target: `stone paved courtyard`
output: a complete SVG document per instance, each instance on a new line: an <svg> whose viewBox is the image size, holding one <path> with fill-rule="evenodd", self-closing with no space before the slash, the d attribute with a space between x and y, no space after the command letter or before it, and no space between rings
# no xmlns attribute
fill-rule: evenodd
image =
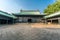
<svg viewBox="0 0 60 40"><path fill-rule="evenodd" d="M16 23L18 24L8 25L7 25L0 27L0 40L60 40L60 29L58 28L52 29L54 28L42 28L32 27L32 25L35 26L33 24L29 23L18 23L20 24ZM41 25L41 24L40 23L40 25Z"/></svg>

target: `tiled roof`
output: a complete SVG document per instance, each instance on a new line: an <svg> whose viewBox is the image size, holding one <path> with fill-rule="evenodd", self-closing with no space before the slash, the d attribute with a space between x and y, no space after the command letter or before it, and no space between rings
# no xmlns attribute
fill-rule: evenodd
<svg viewBox="0 0 60 40"><path fill-rule="evenodd" d="M49 18L60 15L60 11L55 13L54 13L50 15L45 16L44 18Z"/></svg>
<svg viewBox="0 0 60 40"><path fill-rule="evenodd" d="M6 16L14 19L16 18L18 18L13 15L9 14L6 12L0 11L0 15Z"/></svg>
<svg viewBox="0 0 60 40"><path fill-rule="evenodd" d="M35 10L21 10L20 13L14 13L17 15L41 15L40 12L41 11Z"/></svg>
<svg viewBox="0 0 60 40"><path fill-rule="evenodd" d="M22 12L19 14L24 15L40 15L40 12Z"/></svg>

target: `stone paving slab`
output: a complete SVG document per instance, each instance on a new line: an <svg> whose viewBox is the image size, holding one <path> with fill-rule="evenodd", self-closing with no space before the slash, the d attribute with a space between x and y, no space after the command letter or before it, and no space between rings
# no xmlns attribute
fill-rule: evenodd
<svg viewBox="0 0 60 40"><path fill-rule="evenodd" d="M48 28L32 28L30 24L16 24L14 25L9 25L9 27L4 28L0 29L0 40L60 40L60 29L54 28L56 29Z"/></svg>
<svg viewBox="0 0 60 40"><path fill-rule="evenodd" d="M31 25L34 29L34 27L37 28L60 28L60 24L50 24L38 23L32 23Z"/></svg>

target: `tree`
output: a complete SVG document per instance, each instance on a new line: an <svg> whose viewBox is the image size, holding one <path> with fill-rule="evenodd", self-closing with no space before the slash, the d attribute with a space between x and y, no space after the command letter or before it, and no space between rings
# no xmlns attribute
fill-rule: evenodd
<svg viewBox="0 0 60 40"><path fill-rule="evenodd" d="M56 1L56 2L50 5L48 5L48 6L44 11L45 14L47 15L60 11L60 1Z"/></svg>

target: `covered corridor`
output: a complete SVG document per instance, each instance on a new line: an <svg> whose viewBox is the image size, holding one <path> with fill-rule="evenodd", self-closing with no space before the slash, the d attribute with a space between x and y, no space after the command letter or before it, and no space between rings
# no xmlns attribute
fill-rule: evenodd
<svg viewBox="0 0 60 40"><path fill-rule="evenodd" d="M12 24L16 22L17 19L18 18L13 15L6 12L0 11L0 24Z"/></svg>
<svg viewBox="0 0 60 40"><path fill-rule="evenodd" d="M51 14L44 17L45 18L47 23L49 22L52 23L56 24L60 24L60 12L56 12L56 13Z"/></svg>

